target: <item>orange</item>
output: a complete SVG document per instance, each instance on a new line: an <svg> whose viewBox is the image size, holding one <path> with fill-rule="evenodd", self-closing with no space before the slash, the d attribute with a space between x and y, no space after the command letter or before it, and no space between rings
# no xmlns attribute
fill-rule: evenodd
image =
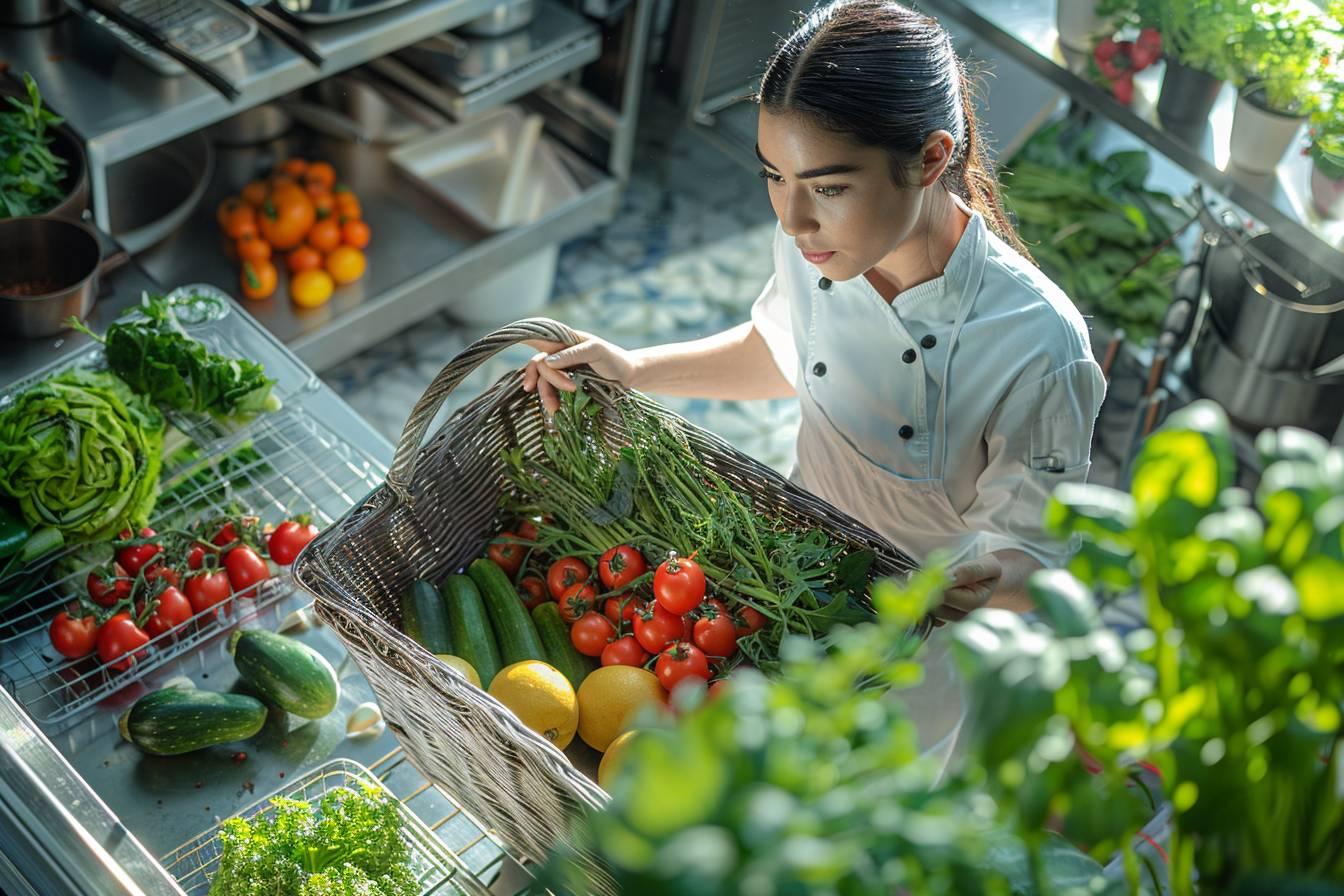
<svg viewBox="0 0 1344 896"><path fill-rule="evenodd" d="M237 255L241 260L249 262L263 262L271 260L272 248L268 243L253 234L246 234L237 241L236 247Z"/></svg>
<svg viewBox="0 0 1344 896"><path fill-rule="evenodd" d="M285 175L298 181L303 178L310 164L304 159L295 157L287 160L279 167L279 171Z"/></svg>
<svg viewBox="0 0 1344 896"><path fill-rule="evenodd" d="M332 276L336 283L342 285L354 282L364 274L366 267L366 260L364 255L360 250L346 246L341 246L333 251L327 256L325 265L327 270Z"/></svg>
<svg viewBox="0 0 1344 896"><path fill-rule="evenodd" d="M305 186L314 185L324 185L328 190L335 184L336 176L334 169L329 163L318 161L310 164L304 175Z"/></svg>
<svg viewBox="0 0 1344 896"><path fill-rule="evenodd" d="M337 189L334 193L336 208L340 217L344 219L360 219L362 215L362 209L359 201L355 194L347 189Z"/></svg>
<svg viewBox="0 0 1344 896"><path fill-rule="evenodd" d="M240 278L243 295L248 298L258 300L269 297L275 290L278 279L278 273L274 265L268 261L261 262L244 262Z"/></svg>
<svg viewBox="0 0 1344 896"><path fill-rule="evenodd" d="M309 245L325 253L330 252L340 246L342 237L341 227L334 218L326 218L315 223L308 232L306 239Z"/></svg>
<svg viewBox="0 0 1344 896"><path fill-rule="evenodd" d="M341 226L341 239L347 245L359 249L364 249L370 243L371 233L369 226L361 220L347 220Z"/></svg>
<svg viewBox="0 0 1344 896"><path fill-rule="evenodd" d="M289 253L286 260L288 269L293 273L312 270L322 270L324 262L324 256L314 248L304 244Z"/></svg>
<svg viewBox="0 0 1344 896"><path fill-rule="evenodd" d="M289 286L290 297L294 304L303 308L315 308L324 304L331 298L334 288L334 284L330 275L321 270L305 270L293 276Z"/></svg>
<svg viewBox="0 0 1344 896"><path fill-rule="evenodd" d="M264 181L257 180L249 183L241 190L243 200L253 207L258 208L264 203L270 190Z"/></svg>

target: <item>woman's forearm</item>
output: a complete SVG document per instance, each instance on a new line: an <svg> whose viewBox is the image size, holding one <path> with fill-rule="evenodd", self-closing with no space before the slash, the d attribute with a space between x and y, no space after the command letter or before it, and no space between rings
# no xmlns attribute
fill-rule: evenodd
<svg viewBox="0 0 1344 896"><path fill-rule="evenodd" d="M792 385L780 372L763 338L749 321L729 330L694 341L655 346L634 351L635 371L629 386L646 392L672 396L734 400L748 400L791 397L795 394Z"/></svg>

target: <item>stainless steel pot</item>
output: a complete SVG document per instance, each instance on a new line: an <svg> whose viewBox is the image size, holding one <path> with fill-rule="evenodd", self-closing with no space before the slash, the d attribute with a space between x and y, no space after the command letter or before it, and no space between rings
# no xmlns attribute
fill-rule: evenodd
<svg viewBox="0 0 1344 896"><path fill-rule="evenodd" d="M531 22L536 12L536 0L497 0L491 12L470 21L456 30L464 35L492 37L502 35L518 29Z"/></svg>
<svg viewBox="0 0 1344 896"><path fill-rule="evenodd" d="M70 316L83 320L97 302L99 278L127 262L130 254L122 250L104 258L96 231L84 224L47 216L0 219L0 338L35 338L62 333Z"/></svg>
<svg viewBox="0 0 1344 896"><path fill-rule="evenodd" d="M66 125L60 125L53 129L51 152L67 162L63 183L66 193L65 198L53 208L47 211L46 215L80 221L89 206L90 192L87 159L82 142Z"/></svg>
<svg viewBox="0 0 1344 896"><path fill-rule="evenodd" d="M53 21L68 11L63 0L4 0L0 5L0 26L34 26L43 25Z"/></svg>

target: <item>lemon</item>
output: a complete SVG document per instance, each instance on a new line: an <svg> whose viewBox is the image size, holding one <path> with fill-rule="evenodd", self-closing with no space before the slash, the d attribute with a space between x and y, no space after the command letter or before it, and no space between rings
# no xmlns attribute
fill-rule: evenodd
<svg viewBox="0 0 1344 896"><path fill-rule="evenodd" d="M447 654L436 654L436 657L442 661L447 665L456 669L461 672L468 681L480 689L481 681L477 672L471 663L460 657Z"/></svg>
<svg viewBox="0 0 1344 896"><path fill-rule="evenodd" d="M533 659L512 664L501 669L489 686L488 693L511 710L527 726L563 750L572 740L579 723L579 710L577 698L573 687L560 671L545 663Z"/></svg>
<svg viewBox="0 0 1344 896"><path fill-rule="evenodd" d="M621 734L612 741L601 759L597 772L597 781L603 789L610 790L610 784L619 769L621 758L629 744L641 733L637 730L630 730Z"/></svg>
<svg viewBox="0 0 1344 896"><path fill-rule="evenodd" d="M596 750L605 751L630 723L639 709L650 704L663 705L664 691L653 673L641 668L621 665L613 665L594 670L583 681L578 691L579 723L578 732L583 741Z"/></svg>

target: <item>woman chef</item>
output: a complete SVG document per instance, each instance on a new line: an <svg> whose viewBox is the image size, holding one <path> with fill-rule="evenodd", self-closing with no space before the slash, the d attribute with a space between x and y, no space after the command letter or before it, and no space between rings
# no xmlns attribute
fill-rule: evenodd
<svg viewBox="0 0 1344 896"><path fill-rule="evenodd" d="M1042 510L1056 485L1086 479L1093 425L1106 388L1081 317L1068 298L1031 263L1000 206L996 181L984 161L964 70L938 22L891 1L842 0L813 12L775 51L760 85L757 156L778 223L773 249L775 270L744 324L701 340L629 351L594 336L571 348L546 344L524 371L524 389L536 389L551 414L558 408L556 391L576 388L564 369L583 363L631 388L669 395L746 400L797 395L802 408L794 481L880 532L917 559L940 553L951 565L944 617L986 604L1027 610L1024 584L1031 571L1066 560L1067 548L1042 531Z"/></svg>

